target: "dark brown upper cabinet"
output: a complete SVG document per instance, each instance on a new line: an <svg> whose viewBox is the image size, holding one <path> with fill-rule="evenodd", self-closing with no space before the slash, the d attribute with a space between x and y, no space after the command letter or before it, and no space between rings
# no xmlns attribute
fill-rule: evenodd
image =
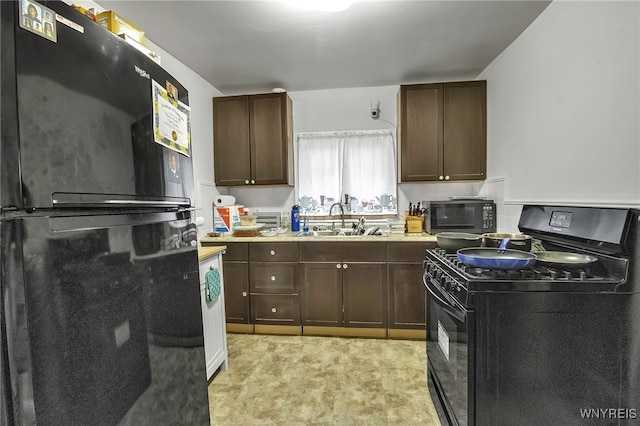
<svg viewBox="0 0 640 426"><path fill-rule="evenodd" d="M214 154L215 180L217 186L286 185L293 185L293 154L292 103L287 93L269 93L271 94L248 95L213 98Z"/></svg>
<svg viewBox="0 0 640 426"><path fill-rule="evenodd" d="M486 180L486 80L462 82L402 85L398 93L398 137L400 149L399 162L400 182Z"/></svg>

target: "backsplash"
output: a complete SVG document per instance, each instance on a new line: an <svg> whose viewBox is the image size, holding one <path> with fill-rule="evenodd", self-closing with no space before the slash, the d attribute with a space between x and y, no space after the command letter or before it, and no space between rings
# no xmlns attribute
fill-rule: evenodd
<svg viewBox="0 0 640 426"><path fill-rule="evenodd" d="M398 214L400 218L408 207L409 202L413 203L426 201L445 200L453 196L482 196L495 200L497 211L497 232L517 233L520 214L523 206L519 204L505 204L508 181L507 177L497 177L482 182L468 183L399 184L397 193L398 201ZM237 204L241 204L248 208L252 213L269 212L281 212L283 223L288 223L292 206L297 203L295 197L295 188L287 187L213 188L209 185L200 185L201 196L203 201L197 215L205 217L206 221L204 226L199 229L199 233L205 233L212 230L212 219L213 211L211 205L214 197L220 192L235 196Z"/></svg>
<svg viewBox="0 0 640 426"><path fill-rule="evenodd" d="M505 201L508 184L508 177L491 178L473 185L477 185L477 195L493 199L496 204L497 216L497 232L504 233L519 233L518 224L522 209L522 204L506 204Z"/></svg>

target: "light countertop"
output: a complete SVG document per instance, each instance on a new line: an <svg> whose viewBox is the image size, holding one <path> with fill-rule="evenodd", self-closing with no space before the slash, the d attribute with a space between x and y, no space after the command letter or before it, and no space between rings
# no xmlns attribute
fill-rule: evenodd
<svg viewBox="0 0 640 426"><path fill-rule="evenodd" d="M201 247L198 247L198 260L201 261L210 257L226 249L225 245L221 244L221 245Z"/></svg>
<svg viewBox="0 0 640 426"><path fill-rule="evenodd" d="M228 235L224 233L218 237L204 237L200 238L201 244L209 247L213 245L224 245L225 243L240 242L336 242L416 242L436 242L436 236L427 233L415 234L392 234L388 236L360 236L356 237L350 236L327 236L305 237L298 237L294 235L298 233L286 233L268 237L260 235L253 237L237 237L230 234Z"/></svg>

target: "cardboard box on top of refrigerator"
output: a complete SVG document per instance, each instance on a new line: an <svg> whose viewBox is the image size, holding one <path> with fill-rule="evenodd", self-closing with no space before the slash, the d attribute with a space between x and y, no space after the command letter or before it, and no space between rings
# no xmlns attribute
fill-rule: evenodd
<svg viewBox="0 0 640 426"><path fill-rule="evenodd" d="M223 207L219 206L213 206L214 210L214 232L233 232L234 228L241 225L240 216L245 216L248 212L243 205L235 205L233 206L227 206Z"/></svg>
<svg viewBox="0 0 640 426"><path fill-rule="evenodd" d="M104 11L96 16L96 22L110 31L117 35L125 34L132 38L140 44L144 44L144 31L142 31L137 27L113 11Z"/></svg>

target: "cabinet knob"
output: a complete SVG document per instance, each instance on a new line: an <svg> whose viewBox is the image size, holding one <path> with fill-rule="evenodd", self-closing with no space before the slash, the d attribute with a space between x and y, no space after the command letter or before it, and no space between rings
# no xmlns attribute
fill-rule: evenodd
<svg viewBox="0 0 640 426"><path fill-rule="evenodd" d="M451 178L448 176L449 175L445 176L445 180L449 180Z"/></svg>
<svg viewBox="0 0 640 426"><path fill-rule="evenodd" d="M249 180L245 180L245 184L249 184Z"/></svg>
<svg viewBox="0 0 640 426"><path fill-rule="evenodd" d="M270 253L273 257L276 253L276 251L275 250L271 250Z"/></svg>
<svg viewBox="0 0 640 426"><path fill-rule="evenodd" d="M439 180L443 180L444 178L445 177L441 175L440 177L439 175Z"/></svg>
<svg viewBox="0 0 640 426"><path fill-rule="evenodd" d="M276 311L278 310L274 307L270 310L274 313L278 312Z"/></svg>
<svg viewBox="0 0 640 426"><path fill-rule="evenodd" d="M275 281L276 279L276 277L275 276L271 276L271 281Z"/></svg>
<svg viewBox="0 0 640 426"><path fill-rule="evenodd" d="M255 180L252 179L250 182L252 185L255 184Z"/></svg>
<svg viewBox="0 0 640 426"><path fill-rule="evenodd" d="M247 296L247 292L242 292L242 296L245 297Z"/></svg>
<svg viewBox="0 0 640 426"><path fill-rule="evenodd" d="M339 269L343 266L340 264L336 264L336 268Z"/></svg>
<svg viewBox="0 0 640 426"><path fill-rule="evenodd" d="M343 269L347 269L348 268L348 264L343 264Z"/></svg>

